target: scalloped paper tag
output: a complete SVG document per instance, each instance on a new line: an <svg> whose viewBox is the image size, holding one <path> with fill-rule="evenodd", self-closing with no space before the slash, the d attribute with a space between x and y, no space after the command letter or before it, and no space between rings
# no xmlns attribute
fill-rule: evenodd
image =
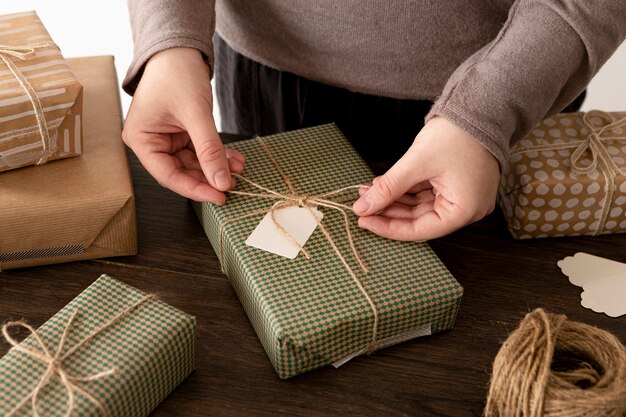
<svg viewBox="0 0 626 417"><path fill-rule="evenodd" d="M622 271L626 272L626 264L600 257L581 252L579 252L571 256L567 257L557 262L557 264L565 275L567 276L572 284L582 287L585 282L609 275L611 275Z"/></svg>
<svg viewBox="0 0 626 417"><path fill-rule="evenodd" d="M583 286L583 291L581 295L581 305L594 311L600 313L604 313L611 317L618 317L626 314L626 272L623 272L606 276L586 282Z"/></svg>
<svg viewBox="0 0 626 417"><path fill-rule="evenodd" d="M582 287L581 300L581 305L599 313L604 313L611 317L618 317L626 314L626 264L580 252L560 260L557 264L568 278L572 284Z"/></svg>

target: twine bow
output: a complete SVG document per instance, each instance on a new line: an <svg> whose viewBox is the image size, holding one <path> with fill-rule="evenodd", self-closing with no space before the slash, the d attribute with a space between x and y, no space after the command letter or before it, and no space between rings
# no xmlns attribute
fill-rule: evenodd
<svg viewBox="0 0 626 417"><path fill-rule="evenodd" d="M30 400L34 417L40 417L37 404L42 390L54 376L58 377L67 393L67 410L64 416L69 417L75 405L76 394L81 394L101 411L104 415L108 415L104 405L85 389L80 387L81 383L98 380L111 375L117 371L113 368L85 377L73 375L65 368L64 362L74 354L82 347L101 333L132 313L136 308L155 297L154 293L145 296L132 305L117 314L64 353L63 350L68 338L69 331L78 314L78 310L73 311L64 329L55 352L51 351L34 328L22 321L10 322L3 325L2 332L5 338L14 348L47 366L39 381L32 391L4 417L11 417ZM10 335L9 330L15 327L20 327L29 331L34 337L40 350L23 346Z"/></svg>
<svg viewBox="0 0 626 417"><path fill-rule="evenodd" d="M231 174L235 177L265 193L256 193L232 190L227 192L231 194L262 198L276 201L271 207L242 215L224 222L219 231L219 259L224 273L223 250L223 234L225 226L229 223L234 222L257 215L269 213L274 227L291 242L299 248L307 259L311 258L309 252L292 237L276 220L275 212L282 208L294 206L305 208L315 221L331 247L361 292L366 298L374 316L374 320L372 328L372 340L367 347L367 352L370 353L376 349L379 317L377 307L355 272L339 249L332 236L312 209L319 206L326 207L340 212L343 218L348 242L353 256L362 271L366 273L370 272L358 252L353 239L347 212L353 211L352 207L331 199L349 190L358 189L361 185L349 186L325 193L316 195L306 195L297 193L288 177L284 174L270 149L262 139L257 136L258 140L271 160L274 166L288 187L288 193L275 191L254 182L238 174Z"/></svg>
<svg viewBox="0 0 626 417"><path fill-rule="evenodd" d="M611 157L605 145L605 141L626 141L626 135L618 136L620 129L626 129L626 117L617 120L610 114L603 111L595 110L583 114L583 122L590 132L585 139L562 143L530 146L522 148L511 153L511 156L532 151L544 151L576 148L570 156L571 172L577 175L586 175L598 169L605 178L604 190L605 194L602 205L602 211L593 235L602 233L609 212L612 204L615 188L615 178L621 171ZM587 165L582 164L583 156L588 152L591 156L591 163ZM602 126L595 125L593 121L594 116L601 119L607 123ZM606 136L613 131L617 135Z"/></svg>
<svg viewBox="0 0 626 417"><path fill-rule="evenodd" d="M43 148L41 156L35 164L40 165L46 162L53 152L51 149L51 142L48 131L47 124L41 102L34 89L30 83L17 66L13 62L12 58L23 60L30 58L35 54L37 49L46 47L57 46L52 42L43 42L18 46L0 45L0 57L5 64L16 79L30 100L34 111L38 126ZM4 160L9 164L7 158L0 155L0 160Z"/></svg>

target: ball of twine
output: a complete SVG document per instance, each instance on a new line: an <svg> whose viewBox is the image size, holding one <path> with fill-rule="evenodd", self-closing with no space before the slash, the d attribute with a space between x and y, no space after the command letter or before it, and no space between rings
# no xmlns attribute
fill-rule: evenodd
<svg viewBox="0 0 626 417"><path fill-rule="evenodd" d="M570 321L563 315L551 314L541 309L537 309L526 316L505 342L494 360L492 377L485 412L485 417L626 417L626 347L611 333L586 324Z"/></svg>

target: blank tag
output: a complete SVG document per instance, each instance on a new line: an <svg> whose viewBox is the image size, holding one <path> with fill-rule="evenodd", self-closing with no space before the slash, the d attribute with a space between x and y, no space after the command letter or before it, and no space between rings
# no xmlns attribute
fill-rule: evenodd
<svg viewBox="0 0 626 417"><path fill-rule="evenodd" d="M582 287L586 282L594 280L598 278L622 272L626 273L626 264L600 257L581 252L571 255L557 262L557 264L565 275L567 276L572 284Z"/></svg>
<svg viewBox="0 0 626 417"><path fill-rule="evenodd" d="M271 214L268 212L259 224L245 242L248 245L291 259L296 259L301 249L296 245L287 237L282 234L274 225L271 218ZM291 206L275 210L274 215L277 222L302 248L317 227L317 223L307 208L296 206ZM311 208L320 221L323 217L323 213L314 208Z"/></svg>
<svg viewBox="0 0 626 417"><path fill-rule="evenodd" d="M603 313L611 317L618 317L626 314L626 273L621 272L592 280L587 282L583 285L583 291L581 295L581 306L591 309L596 312Z"/></svg>
<svg viewBox="0 0 626 417"><path fill-rule="evenodd" d="M611 317L617 317L626 314L626 264L580 252L557 262L564 274L568 276L571 283L584 288L581 297L581 305L599 313L604 313Z"/></svg>

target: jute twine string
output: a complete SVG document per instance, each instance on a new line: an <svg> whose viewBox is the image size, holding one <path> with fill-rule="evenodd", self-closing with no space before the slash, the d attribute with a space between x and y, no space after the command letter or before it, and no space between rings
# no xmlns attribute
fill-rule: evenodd
<svg viewBox="0 0 626 417"><path fill-rule="evenodd" d="M55 352L49 349L41 337L33 327L22 321L8 322L2 326L2 332L6 340L17 350L44 364L47 368L32 391L17 404L5 417L11 417L30 401L33 417L40 417L38 406L41 392L54 376L58 377L67 394L66 412L64 416L69 417L74 409L77 394L81 394L105 415L109 415L104 405L85 389L81 388L80 384L101 379L115 373L117 369L113 368L85 377L71 375L64 366L63 362L104 331L122 320L135 311L138 307L155 298L155 294L148 294L130 306L121 311L65 352L63 350L68 338L69 331L78 314L78 310L73 311L64 329ZM23 328L33 335L39 346L39 350L23 346L10 335L10 329L18 327Z"/></svg>
<svg viewBox="0 0 626 417"><path fill-rule="evenodd" d="M263 139L256 137L256 139L261 145L269 157L276 170L282 178L288 188L288 192L279 192L268 188L237 174L231 174L236 178L245 182L262 192L257 193L232 190L227 193L238 195L275 200L276 202L269 208L255 211L224 221L218 231L219 250L218 256L222 270L224 273L223 248L223 236L226 225L246 218L269 213L274 227L291 242L296 245L307 259L311 258L310 253L297 242L276 220L275 212L282 208L296 206L305 208L320 229L330 246L342 263L348 273L366 299L373 313L374 318L372 328L372 339L366 349L369 354L377 349L379 315L378 310L372 298L355 272L339 249L332 236L312 209L320 206L335 210L341 213L344 221L346 235L352 255L364 273L369 272L358 251L354 242L347 213L354 210L350 206L330 199L340 196L347 191L359 188L363 185L357 185L345 187L325 193L316 195L307 195L296 192L291 180L283 172L273 153Z"/></svg>
<svg viewBox="0 0 626 417"><path fill-rule="evenodd" d="M504 343L494 361L492 378L485 411L485 417L626 417L626 347L611 333L586 324L570 321L563 315L550 314L540 308L527 315Z"/></svg>
<svg viewBox="0 0 626 417"><path fill-rule="evenodd" d="M31 84L21 71L13 62L12 58L23 60L33 57L38 49L48 47L57 47L53 42L42 42L18 46L0 45L0 57L5 64L16 79L28 97L33 107L38 126L43 148L42 155L35 164L38 165L45 163L51 154L50 148L51 142L42 105L38 96ZM6 159L1 154L0 159Z"/></svg>
<svg viewBox="0 0 626 417"><path fill-rule="evenodd" d="M606 135L612 132L623 132L626 127L626 117L617 120L608 112L594 110L583 114L583 121L590 132L584 140L575 140L567 143L527 146L512 152L511 156L524 153L576 148L570 157L571 165L571 172L577 175L586 175L598 169L605 179L604 196L601 214L593 234L594 236L602 233L613 202L615 187L615 177L622 172L611 157L605 145L605 141L626 141L626 136ZM581 161L586 152L591 153L592 161L589 165L583 165ZM601 119L607 123L602 126L598 126L593 123L594 116Z"/></svg>

